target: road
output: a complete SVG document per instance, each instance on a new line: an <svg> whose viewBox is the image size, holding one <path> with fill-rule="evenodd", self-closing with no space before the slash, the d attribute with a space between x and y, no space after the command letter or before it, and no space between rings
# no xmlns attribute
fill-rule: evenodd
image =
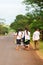
<svg viewBox="0 0 43 65"><path fill-rule="evenodd" d="M43 59L39 59L41 58L37 55L36 51L32 49L32 48L28 51L21 49L18 51L14 48L16 47L15 41L15 37L10 35L8 36L0 36L0 65L43 65Z"/></svg>

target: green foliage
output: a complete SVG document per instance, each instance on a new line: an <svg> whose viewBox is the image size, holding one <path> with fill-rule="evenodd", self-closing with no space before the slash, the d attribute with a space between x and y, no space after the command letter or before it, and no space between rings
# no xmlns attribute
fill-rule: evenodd
<svg viewBox="0 0 43 65"><path fill-rule="evenodd" d="M33 30L34 29L35 31L35 28L39 28L39 29L43 30L43 26L42 22L38 21L33 21L30 25L30 29Z"/></svg>
<svg viewBox="0 0 43 65"><path fill-rule="evenodd" d="M43 14L43 4L43 0L25 0L22 2L26 5L26 9L28 12L33 8L32 14L36 14L34 15L40 14L40 12ZM42 11L42 12L41 12L41 11Z"/></svg>
<svg viewBox="0 0 43 65"><path fill-rule="evenodd" d="M29 11L27 13L24 17L24 15L17 15L16 18L13 23L11 23L10 27L13 29L17 30L19 28L24 29L26 27L30 28L31 33L33 33L35 30L35 28L38 28L42 30L43 32L43 0L24 0L23 3L25 3L27 9L25 9ZM35 8L34 9L32 12L31 9L31 8ZM31 6L31 7L28 6L32 5ZM31 12L29 12L30 10Z"/></svg>
<svg viewBox="0 0 43 65"><path fill-rule="evenodd" d="M0 35L3 34L8 33L8 28L3 26L4 25L0 25Z"/></svg>
<svg viewBox="0 0 43 65"><path fill-rule="evenodd" d="M10 26L12 28L16 30L16 32L18 28L24 29L26 26L28 27L30 23L28 22L30 22L28 18L26 17L28 16L21 15L17 15L15 20L14 21Z"/></svg>
<svg viewBox="0 0 43 65"><path fill-rule="evenodd" d="M41 29L42 31L43 29L43 24L42 17L38 16L35 16L30 14L26 14L26 16L21 15L17 15L16 18L13 23L11 23L10 27L13 29L17 30L19 28L24 29L26 27L30 28L32 32L33 31L34 31L36 27Z"/></svg>
<svg viewBox="0 0 43 65"><path fill-rule="evenodd" d="M30 17L31 20L29 21L32 21L30 25L29 26L30 29L32 33L33 33L36 27L42 30L43 30L43 0L24 0L23 2L26 6L26 10L28 11L27 16ZM34 10L30 12L28 12L32 9L31 8L34 8ZM30 6L31 6L32 7L30 7ZM31 12L32 12L32 13L31 14Z"/></svg>
<svg viewBox="0 0 43 65"><path fill-rule="evenodd" d="M43 6L43 0L25 0L22 2L26 4L26 5L34 3L38 4L39 6Z"/></svg>

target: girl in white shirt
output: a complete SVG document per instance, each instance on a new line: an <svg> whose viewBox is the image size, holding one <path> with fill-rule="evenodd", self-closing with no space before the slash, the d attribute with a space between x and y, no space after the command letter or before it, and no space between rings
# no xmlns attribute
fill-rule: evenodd
<svg viewBox="0 0 43 65"><path fill-rule="evenodd" d="M21 43L21 38L22 34L21 29L18 29L16 41L17 42L17 46L16 49L19 50Z"/></svg>
<svg viewBox="0 0 43 65"><path fill-rule="evenodd" d="M25 48L29 48L30 42L30 33L26 27L25 29L25 40L24 44Z"/></svg>
<svg viewBox="0 0 43 65"><path fill-rule="evenodd" d="M39 29L35 29L37 30L33 33L33 38L35 49L38 49L38 47L37 47L39 43L40 35Z"/></svg>

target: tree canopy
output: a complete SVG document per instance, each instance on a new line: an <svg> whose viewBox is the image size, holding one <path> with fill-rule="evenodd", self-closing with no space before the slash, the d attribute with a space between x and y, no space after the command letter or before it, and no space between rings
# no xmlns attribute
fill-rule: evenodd
<svg viewBox="0 0 43 65"><path fill-rule="evenodd" d="M28 28L30 24L31 23L29 18L27 16L23 15L17 15L16 18L13 23L11 23L10 27L16 30L19 28L23 29L27 26Z"/></svg>
<svg viewBox="0 0 43 65"><path fill-rule="evenodd" d="M8 28L0 24L0 35L3 34L8 33Z"/></svg>
<svg viewBox="0 0 43 65"><path fill-rule="evenodd" d="M26 27L30 29L32 34L35 31L35 28L38 28L43 31L43 0L25 0L22 2L25 4L24 6L26 5L26 11L28 12L25 15L20 14L16 16L16 19L14 20L13 23L12 22L10 26L12 29L15 29L17 31L18 28L24 29ZM32 9L33 9L33 10ZM32 11L31 11L32 10Z"/></svg>
<svg viewBox="0 0 43 65"><path fill-rule="evenodd" d="M43 5L43 0L24 0L23 2L27 5L31 4L35 4L34 3L41 7L42 9Z"/></svg>

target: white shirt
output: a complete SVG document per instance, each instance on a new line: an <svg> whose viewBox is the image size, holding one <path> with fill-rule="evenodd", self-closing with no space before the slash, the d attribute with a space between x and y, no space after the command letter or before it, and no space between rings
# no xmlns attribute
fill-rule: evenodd
<svg viewBox="0 0 43 65"><path fill-rule="evenodd" d="M30 40L30 32L28 30L28 35L25 30L25 40Z"/></svg>
<svg viewBox="0 0 43 65"><path fill-rule="evenodd" d="M17 39L21 39L21 35L22 35L21 31L19 31L17 37Z"/></svg>
<svg viewBox="0 0 43 65"><path fill-rule="evenodd" d="M35 31L33 34L33 42L35 40L39 40L40 38L40 32L39 31Z"/></svg>

